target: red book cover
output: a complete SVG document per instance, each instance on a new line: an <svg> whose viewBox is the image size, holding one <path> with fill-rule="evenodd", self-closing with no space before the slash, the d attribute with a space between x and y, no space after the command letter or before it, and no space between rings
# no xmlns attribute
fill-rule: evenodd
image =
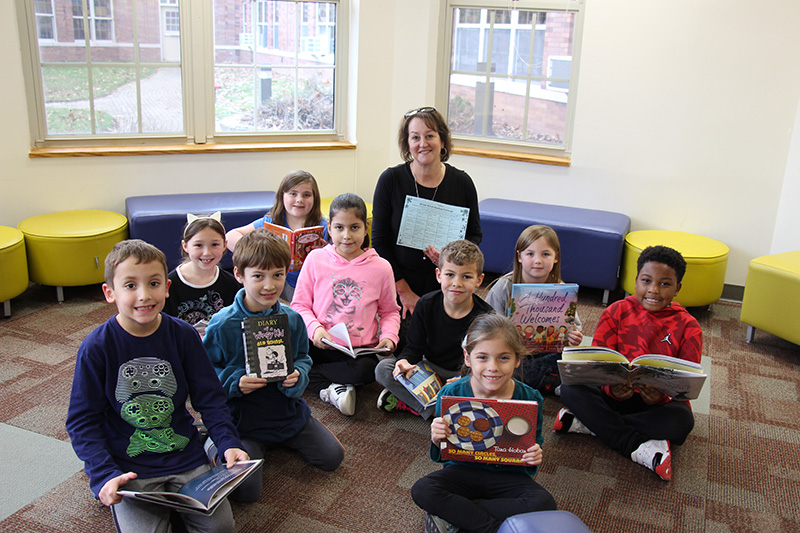
<svg viewBox="0 0 800 533"><path fill-rule="evenodd" d="M293 231L288 228L274 224L265 222L264 227L268 230L282 238L289 244L291 251L291 262L289 272L300 270L304 261L311 250L324 247L326 243L323 238L324 230L323 226L306 227Z"/></svg>
<svg viewBox="0 0 800 533"><path fill-rule="evenodd" d="M538 402L521 400L501 400L444 396L441 401L441 410L443 419L450 427L452 434L441 443L441 459L446 460L466 461L492 464L504 464L519 465L523 454L536 443Z"/></svg>

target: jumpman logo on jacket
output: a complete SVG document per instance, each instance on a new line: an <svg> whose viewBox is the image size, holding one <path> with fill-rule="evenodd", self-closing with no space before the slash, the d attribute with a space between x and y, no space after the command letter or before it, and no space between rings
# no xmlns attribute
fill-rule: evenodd
<svg viewBox="0 0 800 533"><path fill-rule="evenodd" d="M671 345L672 345L672 343L670 339L671 333L669 333L659 342L665 342Z"/></svg>

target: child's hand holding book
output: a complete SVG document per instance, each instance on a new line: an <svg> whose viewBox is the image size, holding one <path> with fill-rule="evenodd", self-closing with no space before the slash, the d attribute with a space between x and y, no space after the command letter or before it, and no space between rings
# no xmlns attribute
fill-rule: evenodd
<svg viewBox="0 0 800 533"><path fill-rule="evenodd" d="M408 362L406 359L399 359L396 363L393 371L393 375L396 379L397 375L402 374L408 379L410 379L412 375L417 368L417 366Z"/></svg>
<svg viewBox="0 0 800 533"><path fill-rule="evenodd" d="M378 349L388 348L388 353L394 352L394 351L396 347L394 343L391 339L385 338L378 343L375 348Z"/></svg>
<svg viewBox="0 0 800 533"><path fill-rule="evenodd" d="M243 450L239 448L229 448L224 452L224 457L226 464L226 468L232 468L236 462L241 461L247 461L250 459L248 454Z"/></svg>
<svg viewBox="0 0 800 533"><path fill-rule="evenodd" d="M451 430L449 426L441 416L433 419L431 426L431 439L434 445L438 447L440 443L446 439L451 434Z"/></svg>
<svg viewBox="0 0 800 533"><path fill-rule="evenodd" d="M243 394L248 394L266 386L267 382L265 378L251 377L247 375L243 375L239 381L239 388Z"/></svg>
<svg viewBox="0 0 800 533"><path fill-rule="evenodd" d="M328 349L331 347L322 341L323 337L332 343L336 343L333 338L323 326L318 326L315 330L313 335L312 342L314 346L320 349Z"/></svg>
<svg viewBox="0 0 800 533"><path fill-rule="evenodd" d="M282 383L282 387L289 388L297 384L300 375L298 370L294 370L291 374L290 373Z"/></svg>
<svg viewBox="0 0 800 533"><path fill-rule="evenodd" d="M117 493L118 489L137 477L136 472L127 472L111 479L106 482L98 494L98 498L104 506L109 507L122 501L122 496Z"/></svg>
<svg viewBox="0 0 800 533"><path fill-rule="evenodd" d="M542 449L539 444L535 444L526 450L527 451L522 455L521 462L528 466L536 466L542 463L543 457L543 453Z"/></svg>

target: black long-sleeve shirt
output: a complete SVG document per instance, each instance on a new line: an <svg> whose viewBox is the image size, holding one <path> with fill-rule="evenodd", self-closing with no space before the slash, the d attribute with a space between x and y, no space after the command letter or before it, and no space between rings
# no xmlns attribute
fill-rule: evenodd
<svg viewBox="0 0 800 533"><path fill-rule="evenodd" d="M455 206L469 208L469 215L465 238L477 244L481 242L482 234L478 209L478 195L472 179L466 172L445 164L445 175L438 188L429 188L416 184L409 163L405 163L385 170L380 176L374 192L373 207L372 244L380 256L388 260L392 267L396 281L405 279L413 291L419 296L439 288L435 278L435 265L425 257L422 251L402 246L396 244L406 196L416 196L419 190L419 197Z"/></svg>

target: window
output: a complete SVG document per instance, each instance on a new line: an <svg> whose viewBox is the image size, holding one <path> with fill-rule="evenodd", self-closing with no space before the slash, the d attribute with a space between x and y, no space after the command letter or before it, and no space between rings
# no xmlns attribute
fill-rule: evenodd
<svg viewBox="0 0 800 533"><path fill-rule="evenodd" d="M265 132L334 132L336 120L334 104L337 66L335 54L336 16L338 3L334 2L300 2L284 0L258 0L244 7L241 18L228 16L222 8L230 4L230 0L215 0L215 76L217 91L215 117L217 131L236 133ZM251 37L242 40L241 35L250 33ZM240 42L255 43L241 47Z"/></svg>
<svg viewBox="0 0 800 533"><path fill-rule="evenodd" d="M27 76L34 147L121 144L151 144L243 142L333 141L344 139L344 90L346 78L344 47L347 0L207 0L15 0L26 17L22 43L29 51L31 69Z"/></svg>
<svg viewBox="0 0 800 533"><path fill-rule="evenodd" d="M164 29L165 35L179 35L180 31L180 17L178 9L163 9L164 19Z"/></svg>
<svg viewBox="0 0 800 533"><path fill-rule="evenodd" d="M456 144L470 147L569 157L575 101L575 86L582 19L583 0L516 0L511 6L505 1L449 0L446 9L449 50L448 76L446 82L447 118Z"/></svg>
<svg viewBox="0 0 800 533"><path fill-rule="evenodd" d="M86 29L88 28L90 32L90 40L95 41L99 41L103 40L108 41L112 40L112 15L111 0L72 0L73 32L74 41L86 40Z"/></svg>
<svg viewBox="0 0 800 533"><path fill-rule="evenodd" d="M55 38L55 26L53 12L52 0L34 0L34 8L36 16L36 25L38 38L42 40L53 39Z"/></svg>

